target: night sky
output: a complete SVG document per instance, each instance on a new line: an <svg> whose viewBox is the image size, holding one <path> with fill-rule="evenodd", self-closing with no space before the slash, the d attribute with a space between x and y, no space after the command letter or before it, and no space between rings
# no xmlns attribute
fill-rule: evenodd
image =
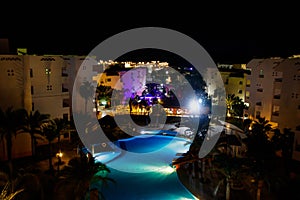
<svg viewBox="0 0 300 200"><path fill-rule="evenodd" d="M29 54L48 54L71 55L86 55L95 47L104 40L116 34L129 29L148 26L168 28L179 31L191 37L197 41L204 47L216 63L248 63L252 58L273 57L281 56L286 57L295 54L300 54L300 38L297 33L295 23L298 19L293 16L289 16L290 13L282 15L269 15L265 10L263 15L259 15L261 11L255 10L255 14L260 18L246 17L247 13L233 13L229 10L223 13L216 11L209 14L200 12L206 9L201 6L201 10L195 11L182 9L181 12L170 9L165 10L161 9L154 10L150 8L143 11L136 9L119 11L112 8L114 7L99 9L95 6L83 4L68 12L66 7L57 6L54 3L42 9L35 8L30 10L26 10L24 14L14 10L10 12L0 14L1 23L0 30L0 38L8 38L10 46L10 53L16 53L16 48L27 48ZM128 60L134 60L135 56L131 54ZM147 59L151 60L153 56L149 58L140 56L143 59ZM13 18L17 15L19 18Z"/></svg>

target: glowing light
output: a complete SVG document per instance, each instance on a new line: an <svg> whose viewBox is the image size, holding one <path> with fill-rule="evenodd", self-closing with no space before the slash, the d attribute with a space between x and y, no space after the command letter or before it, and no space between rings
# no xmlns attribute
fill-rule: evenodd
<svg viewBox="0 0 300 200"><path fill-rule="evenodd" d="M204 101L200 98L199 97L198 101L200 104Z"/></svg>
<svg viewBox="0 0 300 200"><path fill-rule="evenodd" d="M165 166L160 168L159 167L158 171L164 174L170 174L176 171L176 168L173 168L169 166Z"/></svg>
<svg viewBox="0 0 300 200"><path fill-rule="evenodd" d="M57 154L56 152L56 157L58 158L62 158L63 157L63 153L62 152L58 152Z"/></svg>
<svg viewBox="0 0 300 200"><path fill-rule="evenodd" d="M194 99L192 99L189 104L190 113L199 113L200 111L200 106L198 101Z"/></svg>

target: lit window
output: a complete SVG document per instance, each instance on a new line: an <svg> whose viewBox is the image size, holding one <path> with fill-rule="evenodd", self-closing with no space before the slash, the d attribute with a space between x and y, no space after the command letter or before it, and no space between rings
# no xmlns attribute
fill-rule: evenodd
<svg viewBox="0 0 300 200"><path fill-rule="evenodd" d="M50 75L51 73L51 69L47 68L45 68L45 73L46 75Z"/></svg>
<svg viewBox="0 0 300 200"><path fill-rule="evenodd" d="M264 78L264 73L262 69L261 69L259 73L259 78Z"/></svg>
<svg viewBox="0 0 300 200"><path fill-rule="evenodd" d="M264 75L263 72L262 68L259 73L259 75Z"/></svg>
<svg viewBox="0 0 300 200"><path fill-rule="evenodd" d="M278 106L274 105L273 108L273 110L272 115L275 116L279 116L279 112L280 106Z"/></svg>

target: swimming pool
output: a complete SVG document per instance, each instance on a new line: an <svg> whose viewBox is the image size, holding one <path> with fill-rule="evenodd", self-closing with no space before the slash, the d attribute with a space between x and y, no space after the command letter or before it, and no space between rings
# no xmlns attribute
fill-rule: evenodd
<svg viewBox="0 0 300 200"><path fill-rule="evenodd" d="M136 199L140 200L161 199L197 199L190 191L186 189L177 176L176 170L170 165L175 157L177 153L184 153L188 151L189 145L188 141L185 139L172 136L160 135L140 135L127 139L123 139L116 142L117 147L122 147L118 149L118 153L109 152L103 152L103 155L100 154L95 158L100 161L99 157L104 156L106 165L110 168L111 172L108 176L115 180L116 184L110 182L108 187L102 186L101 192L107 200L124 199ZM111 160L108 159L109 155L113 156Z"/></svg>

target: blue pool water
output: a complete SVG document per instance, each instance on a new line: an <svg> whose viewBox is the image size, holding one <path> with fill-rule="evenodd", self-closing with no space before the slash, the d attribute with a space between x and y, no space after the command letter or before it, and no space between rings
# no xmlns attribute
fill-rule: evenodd
<svg viewBox="0 0 300 200"><path fill-rule="evenodd" d="M116 145L122 147L114 152L105 152L97 154L96 159L101 162L105 163L111 170L109 177L115 180L117 183L109 183L107 187L103 185L101 191L107 200L123 199L138 200L151 200L192 199L198 199L189 191L188 191L180 181L174 168L170 166L177 153L183 153L187 152L189 145L185 139L172 136L160 135L142 135L127 139L119 140Z"/></svg>

